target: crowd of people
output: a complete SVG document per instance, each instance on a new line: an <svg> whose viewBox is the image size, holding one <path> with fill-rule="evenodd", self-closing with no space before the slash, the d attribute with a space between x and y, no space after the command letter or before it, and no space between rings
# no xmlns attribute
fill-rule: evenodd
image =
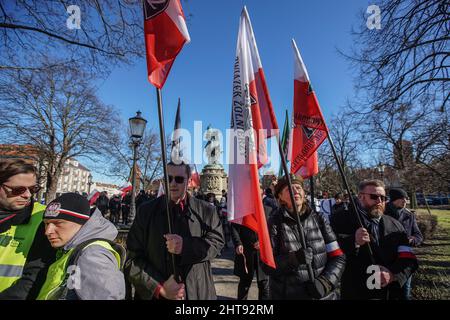
<svg viewBox="0 0 450 320"><path fill-rule="evenodd" d="M367 180L360 183L357 194L353 198L356 208L349 203L350 197L337 194L329 216L318 211L315 205L311 205L303 188L303 180L296 176L283 177L261 191L276 269L261 262L259 251L259 240L255 232L241 225L229 222L227 218L227 195L225 189L219 202L214 194L188 193L191 172L190 165L169 163L167 167L169 180L170 200L163 195L158 197L141 192L136 199L137 214L128 233L125 249L115 242L118 232L115 225L129 208L129 193L123 199L114 196L110 199L103 193L92 208L85 197L75 193L62 194L45 206L33 200L39 189L36 183L36 168L22 160L0 160L0 299L81 300L104 299L139 299L208 300L217 298L211 263L231 241L235 254L235 274L240 278L237 290L237 299L246 299L255 273L257 277L259 300L282 300L289 299L320 300L355 299L411 299L411 279L419 265L411 247L420 245L423 239L413 213L405 207L408 196L404 190L397 188L389 189L389 203L384 184L378 180ZM294 203L289 192L289 180L292 187Z"/></svg>

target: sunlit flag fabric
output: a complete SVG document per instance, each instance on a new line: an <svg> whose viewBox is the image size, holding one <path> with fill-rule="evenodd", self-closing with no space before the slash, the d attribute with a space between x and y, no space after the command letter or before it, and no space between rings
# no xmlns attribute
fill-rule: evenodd
<svg viewBox="0 0 450 320"><path fill-rule="evenodd" d="M128 192L132 191L132 185L126 185L120 188L121 194L121 198L123 199L126 195Z"/></svg>
<svg viewBox="0 0 450 320"><path fill-rule="evenodd" d="M143 0L144 14L144 29L146 49L148 76L149 81L156 87L160 89L163 87L175 59L181 50L185 43L190 42L190 37L188 32L182 7L179 0Z"/></svg>
<svg viewBox="0 0 450 320"><path fill-rule="evenodd" d="M313 160L307 161L313 155L321 144L327 137L328 129L326 125L316 96L312 88L306 68L294 40L292 40L294 52L294 102L292 144L291 172L295 174L300 174L302 166L309 165L303 170L309 174L313 173L318 162Z"/></svg>
<svg viewBox="0 0 450 320"><path fill-rule="evenodd" d="M92 190L90 194L89 194L87 198L89 202L90 206L96 205L95 204L96 200L97 200L101 193L96 189L95 189L93 190Z"/></svg>
<svg viewBox="0 0 450 320"><path fill-rule="evenodd" d="M236 223L241 224L255 231L258 236L260 247L260 256L262 261L269 266L275 268L272 250L259 185L257 153L264 147L266 142L263 136L257 144L256 132L251 129L278 128L274 116L263 74L262 67L249 17L245 6L240 18L240 24L238 36L233 82L232 119L231 128L235 139L230 139L229 179L227 205L228 219Z"/></svg>
<svg viewBox="0 0 450 320"><path fill-rule="evenodd" d="M191 188L195 188L200 187L201 183L200 181L200 177L195 164L194 165L192 169L192 173L190 182L188 187Z"/></svg>
<svg viewBox="0 0 450 320"><path fill-rule="evenodd" d="M157 198L158 198L165 194L164 188L164 184L160 181L160 183L158 191Z"/></svg>

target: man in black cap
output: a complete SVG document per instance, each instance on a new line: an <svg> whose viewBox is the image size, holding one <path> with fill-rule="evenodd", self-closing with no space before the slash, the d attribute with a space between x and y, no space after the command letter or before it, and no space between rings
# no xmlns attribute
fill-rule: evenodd
<svg viewBox="0 0 450 320"><path fill-rule="evenodd" d="M281 178L275 187L275 195L280 205L278 209L273 210L268 221L268 225L276 268L276 270L264 265L264 269L269 275L270 297L276 300L306 300L317 299L336 300L338 296L336 290L345 267L345 257L327 220L321 215L315 212L308 206L303 188L303 178L292 175L291 180L297 212L293 209L288 187L288 181L286 177ZM301 244L297 216L298 215L305 231L306 249ZM310 282L306 265L311 263L315 278Z"/></svg>
<svg viewBox="0 0 450 320"><path fill-rule="evenodd" d="M49 268L46 280L39 293L37 300L120 300L125 298L125 280L121 268L124 262L124 249L113 242L119 232L112 223L103 217L99 209L91 212L88 200L76 193L66 193L52 201L47 207L44 214L45 233L52 247L58 250L57 259Z"/></svg>
<svg viewBox="0 0 450 320"><path fill-rule="evenodd" d="M416 219L415 214L410 211L406 208L406 202L408 198L407 194L404 189L398 188L392 188L389 192L389 197L390 201L387 203L385 214L386 214L398 220L403 226L407 234L408 239L410 246L415 247L420 246L423 241L423 237L421 232L418 227ZM407 301L411 299L411 284L412 276L410 276L405 284L403 288L404 297Z"/></svg>

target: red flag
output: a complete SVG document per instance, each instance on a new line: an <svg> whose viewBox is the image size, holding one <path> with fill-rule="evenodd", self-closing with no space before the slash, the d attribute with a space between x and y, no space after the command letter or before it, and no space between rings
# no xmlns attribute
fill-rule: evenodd
<svg viewBox="0 0 450 320"><path fill-rule="evenodd" d="M265 158L265 138L271 136L272 132L256 135L260 129L278 129L265 81L261 63L249 17L245 6L241 13L234 70L232 108L232 131L236 139L230 139L230 151L229 179L227 203L228 219L233 222L244 225L257 233L259 240L261 261L275 269L275 265L259 186L258 165L261 165L257 154Z"/></svg>
<svg viewBox="0 0 450 320"><path fill-rule="evenodd" d="M129 191L132 191L132 185L127 185L129 186L125 186L120 189L121 193L121 198L123 199Z"/></svg>
<svg viewBox="0 0 450 320"><path fill-rule="evenodd" d="M149 81L156 87L160 89L163 87L175 59L181 50L184 44L190 42L190 37L187 28L182 8L179 0L144 0L144 29L146 48L148 76Z"/></svg>
<svg viewBox="0 0 450 320"><path fill-rule="evenodd" d="M312 89L307 71L294 40L292 40L295 58L294 77L294 109L293 130L291 168L291 172L295 174L299 173L300 169L306 164L308 160L327 137L328 129L325 123L316 95ZM314 172L318 161L310 160L306 169L309 173Z"/></svg>
<svg viewBox="0 0 450 320"><path fill-rule="evenodd" d="M101 193L97 190L95 189L93 190L92 190L90 194L89 194L87 199L88 199L90 206L96 205L95 204L96 200L97 200Z"/></svg>
<svg viewBox="0 0 450 320"><path fill-rule="evenodd" d="M192 169L191 179L188 187L191 188L201 187L200 186L200 177L195 164L194 163L193 171Z"/></svg>
<svg viewBox="0 0 450 320"><path fill-rule="evenodd" d="M307 160L303 166L299 169L298 174L300 174L304 180L312 177L318 174L319 170L318 165L318 157L317 152L314 152Z"/></svg>

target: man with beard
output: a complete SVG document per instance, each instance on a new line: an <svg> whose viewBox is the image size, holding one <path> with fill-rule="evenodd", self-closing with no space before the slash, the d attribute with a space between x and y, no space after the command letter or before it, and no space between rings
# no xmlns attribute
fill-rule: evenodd
<svg viewBox="0 0 450 320"><path fill-rule="evenodd" d="M33 200L33 195L37 193L39 189L36 180L36 170L34 166L22 160L0 160L0 300L5 299L9 300L18 299L35 299L45 279L48 267L54 260L54 251L46 239L42 218L46 207Z"/></svg>
<svg viewBox="0 0 450 320"><path fill-rule="evenodd" d="M343 299L402 299L402 288L408 279L418 266L416 258L412 252L406 232L400 222L389 216L384 215L386 197L384 183L378 180L368 180L360 183L358 197L355 201L357 208L357 214L352 211L344 210L335 213L331 218L331 225L338 238L339 243L347 258L347 264L342 279L341 293ZM356 214L360 216L363 226L359 224ZM369 245L372 250L372 258L369 251Z"/></svg>

